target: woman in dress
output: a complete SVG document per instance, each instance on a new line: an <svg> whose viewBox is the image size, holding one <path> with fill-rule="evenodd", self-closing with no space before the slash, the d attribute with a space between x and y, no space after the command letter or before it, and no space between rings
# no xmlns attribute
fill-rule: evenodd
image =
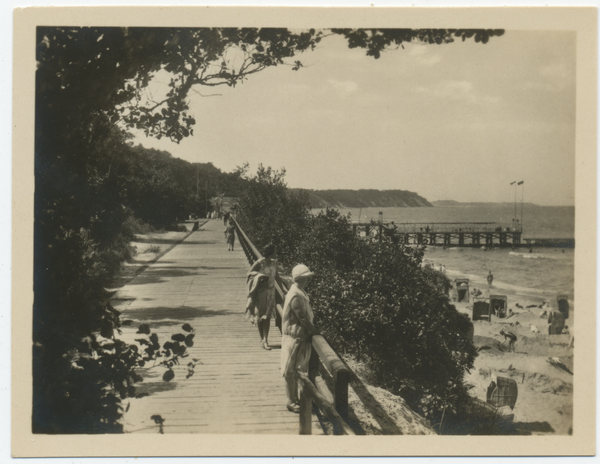
<svg viewBox="0 0 600 464"><path fill-rule="evenodd" d="M235 226L232 220L229 220L229 222L225 230L225 235L226 241L228 245L228 251L234 251L235 235Z"/></svg>
<svg viewBox="0 0 600 464"><path fill-rule="evenodd" d="M264 257L256 261L249 270L250 273L255 271L268 276L268 282L258 294L257 315L257 324L261 341L261 346L266 350L272 350L268 343L268 339L271 317L276 316L276 298L275 283L278 276L276 257L276 247L270 243L264 250Z"/></svg>
<svg viewBox="0 0 600 464"><path fill-rule="evenodd" d="M320 333L313 323L314 316L310 301L305 289L314 274L304 264L298 264L292 271L292 276L294 283L286 295L283 311L283 322L281 364L281 370L286 383L287 409L292 412L296 413L300 411L297 380L297 370L308 374L308 366L312 349L312 336Z"/></svg>

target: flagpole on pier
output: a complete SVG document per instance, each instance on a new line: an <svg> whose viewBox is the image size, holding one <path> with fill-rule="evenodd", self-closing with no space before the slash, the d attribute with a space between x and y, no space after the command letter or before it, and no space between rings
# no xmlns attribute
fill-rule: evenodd
<svg viewBox="0 0 600 464"><path fill-rule="evenodd" d="M521 206L521 233L523 230L523 208L524 190L524 181L522 181L517 184L518 185L522 185L522 189Z"/></svg>
<svg viewBox="0 0 600 464"><path fill-rule="evenodd" d="M516 225L517 219L517 195L516 182L518 181L514 181L509 184L511 185L515 185L515 190L514 189L515 194L514 207L513 226L513 230L516 230L517 228L517 223Z"/></svg>

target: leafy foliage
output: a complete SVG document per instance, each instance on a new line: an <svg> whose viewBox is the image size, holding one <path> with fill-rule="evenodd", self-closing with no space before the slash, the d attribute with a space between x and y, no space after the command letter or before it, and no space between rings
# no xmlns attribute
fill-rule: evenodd
<svg viewBox="0 0 600 464"><path fill-rule="evenodd" d="M168 381L174 378L173 366L180 363L180 359L188 356L185 345L177 344L175 349L167 342L160 346L158 335L151 332L148 324L142 324L136 333L147 334L148 338L136 339L137 344L129 344L113 337L106 337L97 333L83 338L81 344L75 345L54 366L53 377L44 386L43 391L34 397L34 401L43 402L44 410L49 417L33 421L33 433L81 433L82 429L90 433L108 433L121 431L119 420L123 411L121 401L126 398L142 396L136 392L134 384L143 380L142 376L135 370L145 368L150 361L154 363L153 367L162 366L167 368L162 379ZM47 354L43 352L46 347L36 343L34 347L34 361L40 362ZM41 364L34 366L41 370L48 370L50 366ZM188 324L184 324L189 328L193 335L194 329ZM43 405L33 404L40 410Z"/></svg>
<svg viewBox="0 0 600 464"><path fill-rule="evenodd" d="M245 231L253 236L254 244L261 249L269 243L275 244L281 260L294 253L293 248L297 236L302 234L306 227L309 207L306 195L289 192L284 181L285 169L278 171L259 165L256 175L252 176L242 173L243 178L247 181L237 203L236 212L238 219Z"/></svg>
<svg viewBox="0 0 600 464"><path fill-rule="evenodd" d="M473 38L475 42L484 44L488 42L490 37L503 35L504 30L498 29L388 29L332 29L333 33L343 35L348 41L349 48L363 48L367 50L366 54L377 59L381 56L381 52L391 47L403 47L403 43L418 43L434 45L440 45L454 42L455 38L459 38L463 41Z"/></svg>

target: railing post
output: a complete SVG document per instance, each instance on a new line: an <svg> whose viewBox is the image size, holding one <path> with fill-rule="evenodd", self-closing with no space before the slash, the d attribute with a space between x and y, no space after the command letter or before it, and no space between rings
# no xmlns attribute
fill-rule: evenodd
<svg viewBox="0 0 600 464"><path fill-rule="evenodd" d="M350 372L346 371L338 371L335 381L335 390L334 394L335 408L338 413L343 419L344 421L348 421L348 387L350 380Z"/></svg>
<svg viewBox="0 0 600 464"><path fill-rule="evenodd" d="M311 435L312 431L311 429L312 423L312 400L308 394L304 391L304 387L300 385L300 390L299 395L300 399L299 426L299 435Z"/></svg>

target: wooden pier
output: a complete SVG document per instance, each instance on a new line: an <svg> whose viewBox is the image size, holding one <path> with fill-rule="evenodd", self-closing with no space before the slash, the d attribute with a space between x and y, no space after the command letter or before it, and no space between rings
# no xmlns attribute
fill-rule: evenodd
<svg viewBox="0 0 600 464"><path fill-rule="evenodd" d="M367 236L389 236L400 243L409 244L454 247L513 247L522 246L522 230L513 228L490 222L424 223L382 223L373 222L369 223L353 223L353 229L356 234Z"/></svg>

